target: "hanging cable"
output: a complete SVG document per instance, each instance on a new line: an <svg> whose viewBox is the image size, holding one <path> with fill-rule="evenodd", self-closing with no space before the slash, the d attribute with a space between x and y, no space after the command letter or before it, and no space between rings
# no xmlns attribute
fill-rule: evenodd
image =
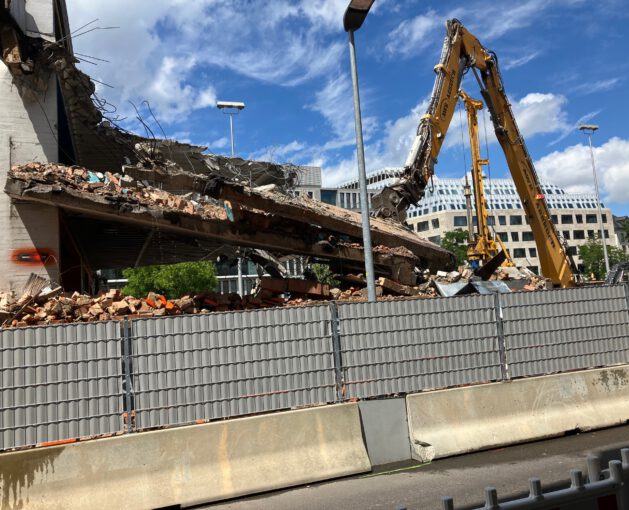
<svg viewBox="0 0 629 510"><path fill-rule="evenodd" d="M488 195L491 196L491 200L486 200L487 211L489 216L494 218L494 224L490 226L495 238L496 234L495 229L495 217L492 212L493 210L492 204L494 199L492 183L491 170L491 161L489 153L486 116L484 110L482 116L484 135L485 147L486 153L485 158L487 162L487 166L488 186Z"/></svg>
<svg viewBox="0 0 629 510"><path fill-rule="evenodd" d="M461 140L461 144L463 156L464 164L464 177L468 170L466 158L466 153L464 140L463 123L462 112L462 108L463 108L460 101L457 102L458 107L460 124Z"/></svg>

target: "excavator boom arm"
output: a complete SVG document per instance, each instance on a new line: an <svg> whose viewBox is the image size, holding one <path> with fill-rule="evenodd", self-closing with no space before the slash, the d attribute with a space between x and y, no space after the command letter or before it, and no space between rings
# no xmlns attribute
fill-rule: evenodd
<svg viewBox="0 0 629 510"><path fill-rule="evenodd" d="M434 172L434 168L454 112L462 79L468 69L473 71L481 89L481 93L489 111L498 140L505 155L514 182L536 241L542 274L564 288L574 286L574 271L565 247L560 240L550 215L534 166L518 127L505 91L499 69L496 55L483 47L478 40L457 20L449 20L446 24L447 32L439 64L434 68L437 75L427 113L421 118L416 137L408 158L402 177L373 197L372 204L374 214L379 217L395 218L401 222L405 220L408 207L419 202L424 195L424 191Z"/></svg>

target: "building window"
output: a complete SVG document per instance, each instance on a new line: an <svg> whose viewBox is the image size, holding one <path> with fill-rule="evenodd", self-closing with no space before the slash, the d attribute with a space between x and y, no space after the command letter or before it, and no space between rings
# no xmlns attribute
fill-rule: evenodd
<svg viewBox="0 0 629 510"><path fill-rule="evenodd" d="M534 273L538 275L539 274L539 270L538 266L528 266L528 269Z"/></svg>
<svg viewBox="0 0 629 510"><path fill-rule="evenodd" d="M575 241L576 240L584 240L585 238L585 232L582 230L575 230L573 233Z"/></svg>
<svg viewBox="0 0 629 510"><path fill-rule="evenodd" d="M604 214L602 215L603 221L603 223L607 223L607 216L608 215Z"/></svg>
<svg viewBox="0 0 629 510"><path fill-rule="evenodd" d="M592 239L596 237L595 231L593 230L588 230L587 232L587 236L590 240L591 237Z"/></svg>
<svg viewBox="0 0 629 510"><path fill-rule="evenodd" d="M498 215L499 225L503 225L503 226L507 224L506 220L506 216L501 216L503 215L499 216Z"/></svg>
<svg viewBox="0 0 629 510"><path fill-rule="evenodd" d="M467 226L467 220L466 216L454 216L454 226L457 227L463 227Z"/></svg>
<svg viewBox="0 0 629 510"><path fill-rule="evenodd" d="M551 219L552 223L556 225L558 222L558 216L556 215L551 215Z"/></svg>
<svg viewBox="0 0 629 510"><path fill-rule="evenodd" d="M439 235L435 236L432 236L428 238L429 241L434 243L436 244L440 244L441 240L441 236Z"/></svg>
<svg viewBox="0 0 629 510"><path fill-rule="evenodd" d="M493 216L488 216L487 220L487 224L490 226L495 226L495 217Z"/></svg>
<svg viewBox="0 0 629 510"><path fill-rule="evenodd" d="M604 230L604 235L606 239L609 239L609 234L608 230Z"/></svg>
<svg viewBox="0 0 629 510"><path fill-rule="evenodd" d="M537 253L536 248L529 248L529 255L532 259L533 258L537 257Z"/></svg>
<svg viewBox="0 0 629 510"><path fill-rule="evenodd" d="M511 232L511 238L513 242L518 242L519 240L519 233L517 232Z"/></svg>
<svg viewBox="0 0 629 510"><path fill-rule="evenodd" d="M571 224L573 223L573 219L572 215L561 215L561 223L564 224Z"/></svg>
<svg viewBox="0 0 629 510"><path fill-rule="evenodd" d="M581 214L577 214L575 215L576 223L578 224L582 224L583 222L583 215Z"/></svg>
<svg viewBox="0 0 629 510"><path fill-rule="evenodd" d="M432 228L434 229L438 229L439 227L439 219L437 218L433 219L432 218L431 224L432 222Z"/></svg>
<svg viewBox="0 0 629 510"><path fill-rule="evenodd" d="M328 204L332 205L336 205L337 195L337 191L335 190L321 190L321 201Z"/></svg>
<svg viewBox="0 0 629 510"><path fill-rule="evenodd" d="M564 239L569 240L570 240L570 231L563 231L563 235Z"/></svg>
<svg viewBox="0 0 629 510"><path fill-rule="evenodd" d="M417 224L417 231L420 232L428 231L429 229L429 222L427 221L422 221Z"/></svg>
<svg viewBox="0 0 629 510"><path fill-rule="evenodd" d="M501 241L504 242L508 242L508 234L503 232L497 234Z"/></svg>
<svg viewBox="0 0 629 510"><path fill-rule="evenodd" d="M586 223L590 224L597 223L597 221L596 214L587 214L586 217Z"/></svg>
<svg viewBox="0 0 629 510"><path fill-rule="evenodd" d="M567 252L568 255L572 256L576 256L577 254L577 250L576 246L569 246Z"/></svg>
<svg viewBox="0 0 629 510"><path fill-rule="evenodd" d="M522 240L525 241L532 241L534 240L533 233L529 231L524 231L526 232L522 232Z"/></svg>
<svg viewBox="0 0 629 510"><path fill-rule="evenodd" d="M526 256L525 249L523 248L517 248L513 249L513 256L516 258L525 258Z"/></svg>
<svg viewBox="0 0 629 510"><path fill-rule="evenodd" d="M510 217L510 225L522 225L523 223L522 216L518 215L513 215L511 216Z"/></svg>

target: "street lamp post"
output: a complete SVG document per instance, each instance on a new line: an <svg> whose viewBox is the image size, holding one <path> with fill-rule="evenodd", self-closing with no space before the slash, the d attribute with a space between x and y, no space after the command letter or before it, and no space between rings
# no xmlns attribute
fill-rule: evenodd
<svg viewBox="0 0 629 510"><path fill-rule="evenodd" d="M369 302L376 302L375 278L369 216L369 203L365 165L361 112L354 37L354 32L361 27L372 5L375 0L351 0L344 14L344 28L349 37L350 63L353 87L353 95L355 119L356 142L361 204L363 240L365 269Z"/></svg>
<svg viewBox="0 0 629 510"><path fill-rule="evenodd" d="M231 154L233 159L235 156L234 132L233 123L233 116L237 114L246 107L244 102L236 102L218 101L216 105L218 109L222 110L225 114L229 115L230 121ZM243 266L243 258L239 256L237 259L237 279L238 293L241 297L244 295L243 272L242 270Z"/></svg>
<svg viewBox="0 0 629 510"><path fill-rule="evenodd" d="M606 237L605 239L602 206L599 192L598 181L595 164L592 142L592 135L599 127L598 125L588 124L583 124L578 127L578 129L588 136L592 168L599 215L599 220L600 234L602 242L606 272L607 275L610 270L607 248Z"/></svg>

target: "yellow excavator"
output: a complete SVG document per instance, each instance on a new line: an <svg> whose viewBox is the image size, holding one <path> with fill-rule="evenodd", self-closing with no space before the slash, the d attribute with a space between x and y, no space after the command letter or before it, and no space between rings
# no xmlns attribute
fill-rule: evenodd
<svg viewBox="0 0 629 510"><path fill-rule="evenodd" d="M472 269L478 269L488 263L502 252L501 265L511 267L515 266L501 239L490 232L484 187L483 166L489 165L489 160L481 158L478 130L478 117L477 112L483 109L482 101L472 98L464 91L460 89L459 94L466 109L472 161L472 177L474 201L474 207L477 219L475 233L473 223L471 199L472 193L466 173L465 179L464 194L466 198L467 221L468 227L468 242L467 259Z"/></svg>
<svg viewBox="0 0 629 510"><path fill-rule="evenodd" d="M478 39L465 28L459 20L453 19L446 22L447 32L439 64L434 69L437 75L427 113L421 118L416 137L401 177L373 197L372 204L375 217L396 219L403 224L409 206L417 203L423 198L426 187L434 173L434 168L454 112L462 79L467 71L473 72L490 115L496 135L504 154L536 243L542 274L556 285L563 287L575 287L576 269L552 222L550 213L532 161L518 127L505 91L496 55L482 46Z"/></svg>

